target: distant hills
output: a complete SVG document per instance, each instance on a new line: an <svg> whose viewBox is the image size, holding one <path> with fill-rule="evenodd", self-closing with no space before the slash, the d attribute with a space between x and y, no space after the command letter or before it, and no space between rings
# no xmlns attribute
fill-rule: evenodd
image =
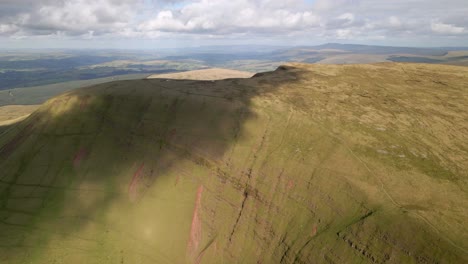
<svg viewBox="0 0 468 264"><path fill-rule="evenodd" d="M224 68L243 71L255 72L270 71L287 62L294 62L336 64L369 63L394 61L395 62L412 62L468 66L468 48L431 48L397 47L330 43L316 46L281 47L277 46L253 45L210 46L169 49L142 50L136 51L114 50L44 50L6 51L0 52L0 90L16 88L38 86L78 80L88 80L132 74L148 74L166 73L213 68Z"/></svg>
<svg viewBox="0 0 468 264"><path fill-rule="evenodd" d="M330 43L309 47L311 49L315 49L319 50L326 49L333 49L346 51L355 53L370 54L387 54L404 53L416 55L437 56L442 56L448 54L446 53L452 49L438 48L426 48L404 47L380 46L364 45L348 44Z"/></svg>

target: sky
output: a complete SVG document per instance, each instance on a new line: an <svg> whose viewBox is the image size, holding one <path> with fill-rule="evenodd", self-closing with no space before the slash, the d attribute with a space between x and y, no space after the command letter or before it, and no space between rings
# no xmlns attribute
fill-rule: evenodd
<svg viewBox="0 0 468 264"><path fill-rule="evenodd" d="M175 48L211 45L276 45L280 46L315 45L330 42L397 46L418 46L423 47L446 46L468 46L468 0L270 0L91 0L0 0L0 48L89 48L140 49Z"/></svg>

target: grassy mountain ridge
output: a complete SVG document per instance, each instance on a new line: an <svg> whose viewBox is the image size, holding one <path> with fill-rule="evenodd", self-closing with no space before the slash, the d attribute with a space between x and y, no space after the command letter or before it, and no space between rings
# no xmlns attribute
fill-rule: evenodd
<svg viewBox="0 0 468 264"><path fill-rule="evenodd" d="M152 79L112 82L72 91L50 100L24 121L10 128L0 136L0 260L5 263L279 263L460 263L467 261L468 236L466 224L468 149L467 128L468 69L463 67L415 64L384 63L371 65L323 65L289 64L272 72L257 74L253 78L203 81Z"/></svg>

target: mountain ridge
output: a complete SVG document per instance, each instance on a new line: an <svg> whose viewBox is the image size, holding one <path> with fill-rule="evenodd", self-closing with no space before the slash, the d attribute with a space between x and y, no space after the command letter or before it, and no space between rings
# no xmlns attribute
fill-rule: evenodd
<svg viewBox="0 0 468 264"><path fill-rule="evenodd" d="M252 78L206 81L157 79L113 82L67 92L48 101L29 117L0 136L0 262L8 263L65 261L69 263L137 262L144 263L308 263L312 262L331 263L356 262L373 263L429 263L466 261L467 235L463 221L466 217L467 154L466 137L468 112L466 108L468 68L455 66L391 63L364 65L311 65L294 63L279 67L276 71L258 74Z"/></svg>

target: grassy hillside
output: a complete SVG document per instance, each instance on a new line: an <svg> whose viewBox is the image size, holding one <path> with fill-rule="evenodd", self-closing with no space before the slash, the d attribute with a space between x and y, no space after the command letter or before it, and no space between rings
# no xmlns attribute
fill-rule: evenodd
<svg viewBox="0 0 468 264"><path fill-rule="evenodd" d="M211 69L206 69L189 71L176 73L160 74L152 75L146 78L151 79L157 78L174 79L198 80L217 80L233 78L248 78L252 77L255 73L227 69L215 68L209 68Z"/></svg>
<svg viewBox="0 0 468 264"><path fill-rule="evenodd" d="M32 113L36 110L38 109L39 105L9 105L7 106L0 106L0 133L1 133L3 129L13 124L23 120Z"/></svg>
<svg viewBox="0 0 468 264"><path fill-rule="evenodd" d="M9 128L0 137L0 263L464 263L468 261L468 232L467 228L468 116L468 68L452 66L384 63L372 65L317 65L295 64L280 67L274 72L258 74L250 79L202 81L152 79L113 82L72 91L50 100L24 121Z"/></svg>

